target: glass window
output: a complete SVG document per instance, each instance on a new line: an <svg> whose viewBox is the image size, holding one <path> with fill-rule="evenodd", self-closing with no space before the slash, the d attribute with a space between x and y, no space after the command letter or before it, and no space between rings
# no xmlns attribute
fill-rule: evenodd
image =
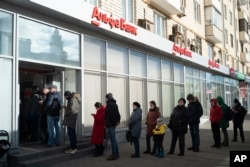
<svg viewBox="0 0 250 167"><path fill-rule="evenodd" d="M175 104L177 104L177 103L180 97L181 98L185 98L184 85L182 84L175 84L174 87L174 92L175 100Z"/></svg>
<svg viewBox="0 0 250 167"><path fill-rule="evenodd" d="M125 20L126 18L126 21L133 23L133 17L134 13L133 6L133 0L122 0L122 15Z"/></svg>
<svg viewBox="0 0 250 167"><path fill-rule="evenodd" d="M208 46L208 58L211 60L213 60L213 48L211 44L206 45Z"/></svg>
<svg viewBox="0 0 250 167"><path fill-rule="evenodd" d="M93 124L94 120L90 113L96 113L96 110L94 106L95 102L102 102L105 106L105 95L104 91L106 90L106 84L105 75L104 75L100 73L85 73L84 80L84 105L84 123L85 131L90 132L92 129Z"/></svg>
<svg viewBox="0 0 250 167"><path fill-rule="evenodd" d="M158 107L160 107L160 111L162 114L161 101L161 93L160 82L148 82L148 103L153 100L155 101Z"/></svg>
<svg viewBox="0 0 250 167"><path fill-rule="evenodd" d="M130 75L140 77L146 77L146 58L145 54L139 53L141 52L131 51L130 54Z"/></svg>
<svg viewBox="0 0 250 167"><path fill-rule="evenodd" d="M200 76L200 71L196 69L193 69L193 76L199 78Z"/></svg>
<svg viewBox="0 0 250 167"><path fill-rule="evenodd" d="M164 21L164 17L161 15L157 13L155 13L154 16L155 32L156 34L160 36L165 37L165 33L164 28L165 30Z"/></svg>
<svg viewBox="0 0 250 167"><path fill-rule="evenodd" d="M222 20L221 22L222 18L220 17L222 17L220 13L213 7L213 11L212 9L213 13L212 11L213 15L213 24L218 28L221 30L222 28Z"/></svg>
<svg viewBox="0 0 250 167"><path fill-rule="evenodd" d="M8 59L0 58L0 68L1 84L0 89L1 95L0 100L1 112L2 116L0 118L1 125L1 129L3 129L10 133L11 133L12 129L13 122L12 117L13 112L12 107L13 106L12 101L13 100L12 91L13 90L12 83L13 74L12 69L12 61ZM20 98L18 97L17 97L15 98Z"/></svg>
<svg viewBox="0 0 250 167"><path fill-rule="evenodd" d="M127 100L128 94L128 80L127 78L111 76L108 79L108 91L106 92L111 92L113 95L115 100L116 100L119 110L121 116L121 120L120 125L122 126L126 126L126 122L129 112L128 113L129 107L128 107L129 105Z"/></svg>
<svg viewBox="0 0 250 167"><path fill-rule="evenodd" d="M196 20L199 24L201 21L201 17L200 8L200 4L195 0L194 1L194 16L195 22Z"/></svg>
<svg viewBox="0 0 250 167"><path fill-rule="evenodd" d="M230 36L231 47L233 47L233 35L231 33Z"/></svg>
<svg viewBox="0 0 250 167"><path fill-rule="evenodd" d="M224 34L224 39L226 44L228 44L228 31L229 30L225 29Z"/></svg>
<svg viewBox="0 0 250 167"><path fill-rule="evenodd" d="M160 63L161 65L160 59L152 56L148 56L148 77L154 79L161 79L161 68Z"/></svg>
<svg viewBox="0 0 250 167"><path fill-rule="evenodd" d="M163 83L162 88L162 96L163 108L162 112L163 110L163 117L169 117L174 107L177 102L175 101L174 100L172 96L169 95L174 95L173 84L174 83Z"/></svg>
<svg viewBox="0 0 250 167"><path fill-rule="evenodd" d="M129 103L130 109L130 114L133 110L132 107L132 103L136 101L140 103L141 104L142 112L143 110L142 115L142 120L145 120L146 116L147 103L146 100L146 89L145 91L146 86L145 81L142 80L132 79L130 81L130 105Z"/></svg>
<svg viewBox="0 0 250 167"><path fill-rule="evenodd" d="M223 5L224 13L224 18L227 19L227 9L225 4Z"/></svg>
<svg viewBox="0 0 250 167"><path fill-rule="evenodd" d="M47 62L55 63L67 65L80 66L80 36L76 34L72 33L53 27L23 18L20 18L19 21L19 56L23 58L34 59L32 60Z"/></svg>
<svg viewBox="0 0 250 167"><path fill-rule="evenodd" d="M108 61L107 59L108 65L108 71L113 73L128 74L128 50L125 48L120 47L115 45L109 44L108 45Z"/></svg>
<svg viewBox="0 0 250 167"><path fill-rule="evenodd" d="M10 56L14 54L12 52L13 48L12 50L13 43L12 45L13 37L13 16L10 14L0 11L0 55Z"/></svg>
<svg viewBox="0 0 250 167"><path fill-rule="evenodd" d="M89 3L95 6L98 6L98 0L84 0L84 1Z"/></svg>
<svg viewBox="0 0 250 167"><path fill-rule="evenodd" d="M197 37L196 38L196 52L200 54L201 56L202 54L202 42L201 38Z"/></svg>
<svg viewBox="0 0 250 167"><path fill-rule="evenodd" d="M229 12L230 16L230 22L231 26L233 21L231 20L233 20L232 13L231 11Z"/></svg>
<svg viewBox="0 0 250 167"><path fill-rule="evenodd" d="M183 65L174 63L174 81L177 82L183 83L184 81L184 80Z"/></svg>
<svg viewBox="0 0 250 167"><path fill-rule="evenodd" d="M106 70L106 51L105 42L87 37L85 37L84 40L84 65L85 69Z"/></svg>
<svg viewBox="0 0 250 167"><path fill-rule="evenodd" d="M193 69L189 67L188 68L187 66L185 70L187 71L185 71L187 76L193 76Z"/></svg>
<svg viewBox="0 0 250 167"><path fill-rule="evenodd" d="M191 94L189 93L193 94L194 90L193 83L193 77L191 77L187 76L185 82L185 88L186 94Z"/></svg>
<svg viewBox="0 0 250 167"><path fill-rule="evenodd" d="M172 69L172 63L170 61L162 60L162 79L166 81L171 81L173 80Z"/></svg>

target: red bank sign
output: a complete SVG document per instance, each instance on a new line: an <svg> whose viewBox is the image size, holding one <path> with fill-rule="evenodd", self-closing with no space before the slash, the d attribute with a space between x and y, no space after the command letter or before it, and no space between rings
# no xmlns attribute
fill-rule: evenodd
<svg viewBox="0 0 250 167"><path fill-rule="evenodd" d="M220 68L220 64L217 63L213 61L209 60L208 59L208 63L209 67L216 68L220 69L218 68Z"/></svg>
<svg viewBox="0 0 250 167"><path fill-rule="evenodd" d="M192 58L192 52L187 50L187 48L183 48L179 46L174 43L173 46L173 50L172 48L174 54L175 52L180 54L181 55L182 55Z"/></svg>
<svg viewBox="0 0 250 167"><path fill-rule="evenodd" d="M126 23L126 20L122 18L118 19L113 18L112 13L109 17L108 15L103 13L100 11L99 11L97 7L94 7L92 14L92 19L91 24L98 26L100 26L101 23L108 24L109 24L111 29L114 28L119 29L126 32L136 36L137 34L137 28L134 26L130 24ZM97 20L94 20L95 19Z"/></svg>

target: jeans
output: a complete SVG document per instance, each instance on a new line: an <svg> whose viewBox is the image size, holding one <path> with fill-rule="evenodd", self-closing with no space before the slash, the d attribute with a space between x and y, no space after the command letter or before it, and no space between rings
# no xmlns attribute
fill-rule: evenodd
<svg viewBox="0 0 250 167"><path fill-rule="evenodd" d="M72 149L76 149L77 139L76 133L75 129L71 128L72 127L67 127L68 134L70 142L70 148Z"/></svg>
<svg viewBox="0 0 250 167"><path fill-rule="evenodd" d="M117 158L118 157L119 157L118 145L117 144L115 132L115 128L117 127L113 126L110 126L112 127L107 127L108 134L110 139L112 150L112 156Z"/></svg>
<svg viewBox="0 0 250 167"><path fill-rule="evenodd" d="M48 145L53 145L54 143L54 128L56 133L55 138L55 144L60 144L60 134L59 119L60 119L59 116L47 116L48 129L49 135Z"/></svg>
<svg viewBox="0 0 250 167"><path fill-rule="evenodd" d="M197 125L189 125L190 129L190 132L192 140L192 147L195 149L199 149L200 141L199 128L199 124Z"/></svg>
<svg viewBox="0 0 250 167"><path fill-rule="evenodd" d="M140 148L139 137L133 137L133 141L135 150L135 154L136 156L140 156L140 151L139 150Z"/></svg>

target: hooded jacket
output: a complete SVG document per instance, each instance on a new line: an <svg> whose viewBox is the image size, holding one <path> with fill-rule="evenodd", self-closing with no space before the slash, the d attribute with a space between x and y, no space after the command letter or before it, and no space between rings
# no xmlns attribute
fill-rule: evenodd
<svg viewBox="0 0 250 167"><path fill-rule="evenodd" d="M105 117L106 123L106 127L108 128L113 126L117 126L120 122L120 115L118 107L116 103L116 100L112 98L110 99L108 99L106 107Z"/></svg>
<svg viewBox="0 0 250 167"><path fill-rule="evenodd" d="M69 99L66 107L64 116L63 125L66 126L70 127L74 129L76 128L76 124L77 116L79 112L80 108L80 104L81 100L80 94L75 93L75 95L74 93L70 99Z"/></svg>
<svg viewBox="0 0 250 167"><path fill-rule="evenodd" d="M216 104L213 106L211 106L210 111L210 119L211 123L220 123L221 120L223 116L223 113L221 107L217 105L217 100L215 99L211 99L211 101L212 101Z"/></svg>
<svg viewBox="0 0 250 167"><path fill-rule="evenodd" d="M220 123L221 128L228 128L229 126L229 122L226 118L225 116L227 111L226 112L227 108L227 107L225 103L224 102L223 98L219 96L217 97L217 101L222 110L223 114L223 116Z"/></svg>

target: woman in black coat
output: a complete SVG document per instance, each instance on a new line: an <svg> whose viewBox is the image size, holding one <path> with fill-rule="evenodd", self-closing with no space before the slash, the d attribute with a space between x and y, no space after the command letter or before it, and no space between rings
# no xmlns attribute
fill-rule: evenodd
<svg viewBox="0 0 250 167"><path fill-rule="evenodd" d="M186 101L184 98L180 98L178 101L178 105L174 108L171 114L169 123L168 127L171 129L172 133L172 140L170 150L168 153L169 154L173 154L174 152L176 143L178 138L179 138L179 145L180 153L177 155L182 156L184 155L185 141L185 134L187 133L188 119L188 114L187 109L185 106Z"/></svg>

